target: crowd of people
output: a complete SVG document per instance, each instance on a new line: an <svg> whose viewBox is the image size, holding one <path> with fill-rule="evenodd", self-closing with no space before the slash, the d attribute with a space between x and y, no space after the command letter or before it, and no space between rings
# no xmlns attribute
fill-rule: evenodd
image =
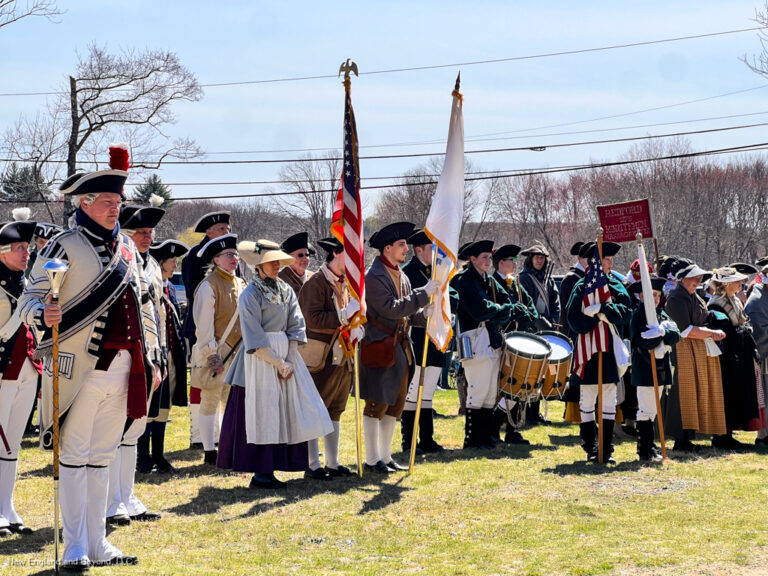
<svg viewBox="0 0 768 576"><path fill-rule="evenodd" d="M303 472L307 481L327 481L356 474L339 458L341 423L358 369L363 413L364 473L387 475L407 468L391 454L398 420L404 453L410 450L418 416L417 455L443 452L435 430L433 397L446 368L458 356L459 411L465 418L464 449L487 450L501 443L528 444L521 431L526 425L547 424L537 395L548 367L537 347L550 348L541 335L554 334L567 347L567 374L558 393L567 421L578 425L587 461L612 463L616 421L637 437L637 455L643 461L661 460L655 425L660 425L676 451L692 452L703 446L693 441L705 434L715 449L744 449L733 436L735 430L757 431L755 445L768 445L765 404L768 375L768 259L706 271L684 257L663 257L649 271L654 305L645 307L639 260L625 278L612 270L619 243L578 242L571 250L575 262L557 287L547 248L539 243L527 248L480 239L461 246L456 257L463 263L449 285L454 337L447 350L438 349L424 334L440 286L432 277L432 240L412 223L396 222L374 232L367 244L378 253L365 274L365 319L345 280L344 246L334 237L311 240L305 231L281 241L238 239L226 210L204 215L194 227L204 238L192 249L174 239L159 240L153 231L164 215L162 207L125 204L123 192L128 166L117 163L109 170L71 176L60 191L76 200L68 230L20 218L0 226L0 426L0 537L32 532L14 508L13 495L21 438L41 388L37 409L42 447L52 448L53 326L58 326L58 365L60 484L64 545L61 569L82 573L92 566L137 563L106 539L106 526L161 519L134 494L135 473L174 473L163 449L171 406L190 406L190 445L201 444L203 465L252 474L250 488L272 490L286 487L275 471ZM69 266L55 303L45 263L59 258ZM171 280L180 257L187 305L182 314ZM318 248L324 263L314 272L307 269ZM593 283L603 285L606 297L593 301ZM517 349L513 335L532 345L533 352ZM659 387L661 414L657 413L654 378ZM508 362L519 353L521 365Z"/></svg>

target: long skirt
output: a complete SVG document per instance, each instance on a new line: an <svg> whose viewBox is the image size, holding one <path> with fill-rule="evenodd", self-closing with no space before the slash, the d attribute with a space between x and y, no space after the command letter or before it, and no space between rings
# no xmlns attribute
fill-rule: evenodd
<svg viewBox="0 0 768 576"><path fill-rule="evenodd" d="M678 393L682 429L695 431L700 433L720 435L726 433L726 425L720 364L719 357L707 356L705 341L685 338L676 345L677 367L677 382L669 393Z"/></svg>
<svg viewBox="0 0 768 576"><path fill-rule="evenodd" d="M247 443L245 424L245 388L233 385L229 395L223 420L218 450L217 467L238 472L263 473L267 474L274 471L302 471L308 468L308 443L256 445Z"/></svg>

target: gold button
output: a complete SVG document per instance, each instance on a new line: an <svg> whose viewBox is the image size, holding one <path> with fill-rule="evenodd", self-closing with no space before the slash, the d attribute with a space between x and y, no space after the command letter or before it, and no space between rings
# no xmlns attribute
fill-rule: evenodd
<svg viewBox="0 0 768 576"><path fill-rule="evenodd" d="M131 328L129 324L127 327L127 330L130 330Z"/></svg>

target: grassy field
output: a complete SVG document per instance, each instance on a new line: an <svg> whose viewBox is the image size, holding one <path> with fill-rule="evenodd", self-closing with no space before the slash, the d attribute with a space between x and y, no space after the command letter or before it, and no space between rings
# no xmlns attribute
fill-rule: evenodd
<svg viewBox="0 0 768 576"><path fill-rule="evenodd" d="M576 427L561 422L559 402L549 405L554 424L524 431L532 447L503 446L491 452L462 451L463 419L457 417L456 391L437 393L436 408L448 417L436 419L436 436L451 452L418 461L414 476L399 474L318 482L305 481L300 474L277 474L290 480L288 490L278 493L248 490L249 476L219 473L201 464L202 454L188 450L188 412L174 408L167 441L170 460L180 469L178 475L139 475L136 492L147 506L164 514L159 522L114 529L109 538L126 553L139 555L140 566L92 569L93 574L370 574L543 575L547 574L760 575L768 573L768 453L727 453L708 449L695 457L670 460L665 465L644 466L637 463L633 439L618 444L615 468L585 464ZM51 456L24 442L15 504L27 524L37 529L35 536L0 539L0 574L50 574L53 556ZM353 464L355 457L352 403L342 427L342 463ZM751 443L755 434L742 433L737 437Z"/></svg>

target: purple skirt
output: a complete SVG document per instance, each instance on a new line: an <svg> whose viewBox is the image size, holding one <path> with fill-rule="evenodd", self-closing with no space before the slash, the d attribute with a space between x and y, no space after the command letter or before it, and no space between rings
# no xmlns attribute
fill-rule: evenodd
<svg viewBox="0 0 768 576"><path fill-rule="evenodd" d="M247 443L245 420L245 387L233 386L230 391L222 423L218 448L217 467L238 472L263 473L268 474L274 471L305 471L308 467L308 443L304 442L292 445L284 444L258 445Z"/></svg>

